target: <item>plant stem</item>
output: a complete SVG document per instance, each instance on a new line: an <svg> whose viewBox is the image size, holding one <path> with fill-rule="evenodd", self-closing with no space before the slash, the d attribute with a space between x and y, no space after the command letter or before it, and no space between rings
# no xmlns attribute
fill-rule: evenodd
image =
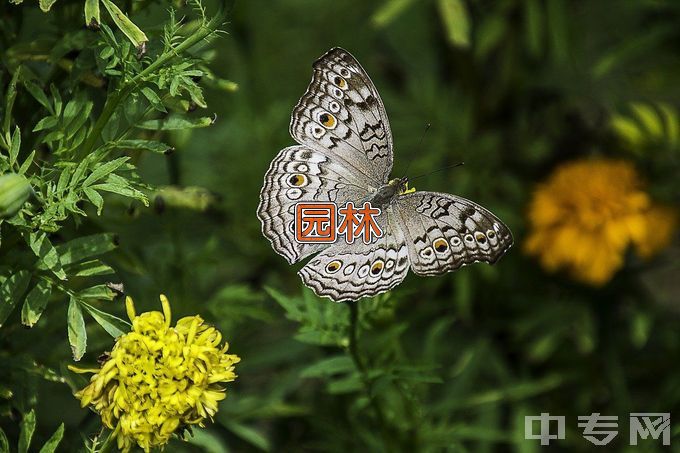
<svg viewBox="0 0 680 453"><path fill-rule="evenodd" d="M83 159L91 153L104 128L117 108L134 90L139 85L145 81L145 79L155 71L214 32L223 21L225 16L224 11L220 10L207 24L202 24L200 28L193 34L188 37L178 45L164 52L146 68L134 77L128 81L123 82L114 94L109 97L105 103L104 107L93 128L83 145L78 151L76 155L77 159Z"/></svg>
<svg viewBox="0 0 680 453"><path fill-rule="evenodd" d="M375 413L379 426L382 439L386 451L392 451L389 447L392 443L392 438L389 433L389 429L386 418L377 398L374 397L372 390L372 383L367 371L367 368L361 356L358 345L358 332L359 308L357 302L347 302L350 312L349 345L349 351L355 365L359 371L364 388L372 408Z"/></svg>

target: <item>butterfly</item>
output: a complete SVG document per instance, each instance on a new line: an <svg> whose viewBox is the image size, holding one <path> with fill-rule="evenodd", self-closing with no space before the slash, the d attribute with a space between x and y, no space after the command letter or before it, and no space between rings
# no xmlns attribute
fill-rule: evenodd
<svg viewBox="0 0 680 453"><path fill-rule="evenodd" d="M373 296L390 290L403 281L410 268L417 275L428 276L446 273L475 262L496 263L514 243L508 227L488 210L471 201L451 194L408 190L406 177L389 179L393 164L393 141L385 108L373 83L356 59L345 49L332 48L313 64L313 78L307 90L293 109L289 132L297 144L280 150L265 174L257 214L262 224L263 235L270 241L274 250L292 264L315 254L298 273L305 284L317 294L339 302ZM302 202L331 202L340 206L350 202L359 205L368 202L380 212L375 218L383 235L369 243L359 240L349 243L340 239L334 243L300 242L296 236L296 206Z"/></svg>

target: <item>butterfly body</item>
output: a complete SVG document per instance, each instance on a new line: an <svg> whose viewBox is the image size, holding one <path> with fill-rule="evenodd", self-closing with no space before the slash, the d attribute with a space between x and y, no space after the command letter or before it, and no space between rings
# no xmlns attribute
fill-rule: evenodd
<svg viewBox="0 0 680 453"><path fill-rule="evenodd" d="M265 175L258 211L263 233L270 241L274 249L292 264L310 256L315 255L299 272L303 282L318 294L337 301L354 300L387 291L403 281L410 268L417 275L438 275L478 261L494 264L513 243L511 231L489 211L473 202L451 194L431 192L413 192L405 178L388 179L392 169L393 145L388 119L380 97L369 77L353 56L343 49L333 48L315 62L312 82L294 109L289 130L298 144L281 150ZM296 206L300 203L333 203L339 207L351 203L359 207L366 202L379 211L375 219L383 235L369 242L304 243L296 239Z"/></svg>

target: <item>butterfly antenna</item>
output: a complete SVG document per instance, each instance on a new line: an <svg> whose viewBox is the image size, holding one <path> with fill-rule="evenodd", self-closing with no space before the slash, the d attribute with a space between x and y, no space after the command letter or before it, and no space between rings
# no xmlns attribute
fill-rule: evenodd
<svg viewBox="0 0 680 453"><path fill-rule="evenodd" d="M464 165L464 162L460 162L458 163L446 166L430 172L416 176L412 178L409 178L409 181L412 181L435 173L440 172L447 169L462 166Z"/></svg>
<svg viewBox="0 0 680 453"><path fill-rule="evenodd" d="M425 136L431 126L431 123L427 123L418 143L416 150L416 154L415 152L410 159L405 172L402 178L403 179L408 173L408 171L415 157L416 156L417 156L420 149Z"/></svg>

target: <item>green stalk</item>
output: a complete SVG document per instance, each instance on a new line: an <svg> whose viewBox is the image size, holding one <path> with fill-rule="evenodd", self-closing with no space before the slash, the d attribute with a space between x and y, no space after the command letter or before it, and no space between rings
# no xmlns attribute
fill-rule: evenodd
<svg viewBox="0 0 680 453"><path fill-rule="evenodd" d="M162 54L146 68L136 76L126 82L123 82L116 92L112 96L108 98L100 115L82 147L79 150L76 155L77 160L83 159L91 153L104 128L117 108L134 90L138 85L144 82L145 78L164 65L184 52L192 47L215 31L223 21L225 17L225 13L221 9L207 24L203 25L193 34L188 37L178 45Z"/></svg>
<svg viewBox="0 0 680 453"><path fill-rule="evenodd" d="M393 438L390 434L386 418L377 398L373 396L371 379L368 375L367 368L360 353L358 345L358 326L359 310L357 302L348 302L347 304L350 310L349 347L349 351L353 361L360 373L363 385L371 406L376 416L384 446L386 451L392 451L390 447Z"/></svg>

